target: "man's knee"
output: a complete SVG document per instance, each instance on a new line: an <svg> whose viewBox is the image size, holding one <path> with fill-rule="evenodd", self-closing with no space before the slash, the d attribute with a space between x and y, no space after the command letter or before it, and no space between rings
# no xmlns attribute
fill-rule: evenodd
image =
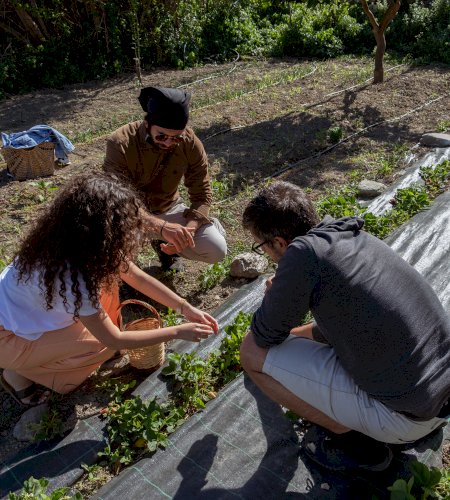
<svg viewBox="0 0 450 500"><path fill-rule="evenodd" d="M267 353L267 349L259 347L256 343L253 335L250 331L245 337L241 345L240 351L240 355L241 365L245 371L249 372L252 371L262 372L262 370Z"/></svg>
<svg viewBox="0 0 450 500"><path fill-rule="evenodd" d="M227 253L227 245L225 239L221 236L216 235L207 239L204 237L199 241L195 241L196 247L192 250L196 255L196 259L209 264L213 264L222 261L226 257Z"/></svg>

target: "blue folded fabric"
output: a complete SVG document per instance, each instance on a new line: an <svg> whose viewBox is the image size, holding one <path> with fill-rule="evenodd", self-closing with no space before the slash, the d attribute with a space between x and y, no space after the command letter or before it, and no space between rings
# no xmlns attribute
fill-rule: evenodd
<svg viewBox="0 0 450 500"><path fill-rule="evenodd" d="M73 144L62 134L55 129L45 124L44 124L34 126L26 131L8 134L2 132L1 136L3 143L3 147L16 149L33 147L44 142L51 142L55 144L55 154L57 159L66 164L68 163L68 154L74 150Z"/></svg>

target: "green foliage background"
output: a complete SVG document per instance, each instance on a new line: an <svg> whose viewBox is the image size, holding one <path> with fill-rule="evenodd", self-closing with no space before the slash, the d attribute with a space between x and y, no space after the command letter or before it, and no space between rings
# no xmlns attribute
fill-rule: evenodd
<svg viewBox="0 0 450 500"><path fill-rule="evenodd" d="M375 44L369 23L358 0L319 0L299 1L277 0L43 0L0 0L0 97L41 87L57 87L69 83L105 78L123 72L135 70L135 57L139 54L142 68L147 69L157 66L185 67L212 61L222 62L234 58L237 51L242 56L286 56L327 58L345 54L372 53ZM450 63L450 0L408 0L403 2L400 11L387 31L388 50L417 59ZM370 3L379 18L386 8L386 0Z"/></svg>

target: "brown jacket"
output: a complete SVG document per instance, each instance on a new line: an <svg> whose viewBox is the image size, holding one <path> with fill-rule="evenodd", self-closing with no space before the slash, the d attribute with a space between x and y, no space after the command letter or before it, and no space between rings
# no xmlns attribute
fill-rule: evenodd
<svg viewBox="0 0 450 500"><path fill-rule="evenodd" d="M147 135L144 123L140 120L123 126L114 132L107 140L106 157L103 166L104 170L124 177L130 181L141 195L147 207L150 212L163 212L169 210L180 196L178 189L182 176L190 198L190 209L186 210L185 217L209 223L208 214L212 199L212 192L208 172L208 162L204 147L191 128L187 128L185 133L186 139L170 151L160 150L145 141Z"/></svg>

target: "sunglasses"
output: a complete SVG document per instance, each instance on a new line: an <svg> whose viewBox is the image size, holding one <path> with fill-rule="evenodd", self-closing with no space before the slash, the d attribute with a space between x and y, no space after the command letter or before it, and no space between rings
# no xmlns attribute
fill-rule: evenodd
<svg viewBox="0 0 450 500"><path fill-rule="evenodd" d="M167 142L165 141L169 140L172 142L177 143L183 142L185 138L184 134L183 134L172 136L162 133L160 133L154 137L156 141L161 142Z"/></svg>
<svg viewBox="0 0 450 500"><path fill-rule="evenodd" d="M251 247L251 250L257 254L262 255L265 253L262 249L261 247L266 244L270 242L270 240L266 240L261 243L257 244L256 242L253 243Z"/></svg>

